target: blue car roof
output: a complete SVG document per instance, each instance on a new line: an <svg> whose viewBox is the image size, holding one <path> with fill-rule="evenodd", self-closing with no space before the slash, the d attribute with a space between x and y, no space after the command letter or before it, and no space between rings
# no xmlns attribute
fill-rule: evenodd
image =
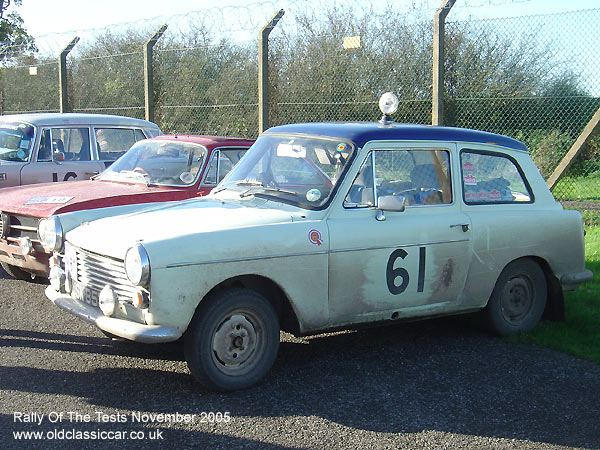
<svg viewBox="0 0 600 450"><path fill-rule="evenodd" d="M297 134L304 134L339 138L353 141L359 147L363 147L368 141L381 140L437 141L463 142L491 144L522 151L527 151L526 145L522 142L506 136L482 131L461 128L445 127L427 125L401 124L393 123L384 125L372 122L340 123L324 122L326 123L304 123L283 125L270 128L263 133L267 134L274 133Z"/></svg>

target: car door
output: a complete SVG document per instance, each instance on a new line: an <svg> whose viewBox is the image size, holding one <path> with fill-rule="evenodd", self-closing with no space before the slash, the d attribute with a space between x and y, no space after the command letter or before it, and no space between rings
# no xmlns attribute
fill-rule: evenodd
<svg viewBox="0 0 600 450"><path fill-rule="evenodd" d="M103 167L101 163L93 158L90 145L90 135L88 127L57 127L53 128L42 128L36 158L33 162L23 167L21 171L21 184L26 184L75 180L84 180L101 171Z"/></svg>
<svg viewBox="0 0 600 450"><path fill-rule="evenodd" d="M370 149L344 199L331 213L328 219L330 243L329 270L329 304L331 325L426 315L450 311L460 307L460 299L471 259L470 220L460 209L453 187L451 153L454 146L437 144L428 145L387 145ZM386 198L393 204L405 205L404 211L377 210L376 204Z"/></svg>

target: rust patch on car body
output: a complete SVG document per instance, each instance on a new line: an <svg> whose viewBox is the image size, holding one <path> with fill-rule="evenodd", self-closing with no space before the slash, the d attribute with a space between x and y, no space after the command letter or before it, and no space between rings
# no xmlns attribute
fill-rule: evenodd
<svg viewBox="0 0 600 450"><path fill-rule="evenodd" d="M455 261L451 258L446 261L446 262L442 270L434 291L434 297L437 297L440 293L444 291L451 285L455 269Z"/></svg>

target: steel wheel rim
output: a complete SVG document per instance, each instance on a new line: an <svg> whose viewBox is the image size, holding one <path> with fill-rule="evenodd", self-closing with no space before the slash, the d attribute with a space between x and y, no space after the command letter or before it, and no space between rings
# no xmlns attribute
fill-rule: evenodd
<svg viewBox="0 0 600 450"><path fill-rule="evenodd" d="M246 374L253 368L264 353L265 342L264 335L264 326L261 320L249 312L236 311L224 317L215 328L212 334L211 345L211 352L213 361L218 369L225 374L233 376L238 376Z"/></svg>
<svg viewBox="0 0 600 450"><path fill-rule="evenodd" d="M528 276L524 275L518 275L508 280L502 290L500 303L503 316L510 324L518 324L527 318L533 307L535 292L533 284Z"/></svg>

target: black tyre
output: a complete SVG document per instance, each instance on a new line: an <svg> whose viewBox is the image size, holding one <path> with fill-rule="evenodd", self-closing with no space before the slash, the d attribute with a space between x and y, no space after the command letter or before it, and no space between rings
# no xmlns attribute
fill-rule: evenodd
<svg viewBox="0 0 600 450"><path fill-rule="evenodd" d="M519 259L506 266L500 275L493 290L487 306L483 311L484 320L489 329L496 334L503 335L514 334L532 329L540 320L545 308L547 297L547 287L544 273L538 264L530 259Z"/></svg>
<svg viewBox="0 0 600 450"><path fill-rule="evenodd" d="M228 391L249 387L262 379L274 363L279 347L279 319L273 307L262 295L248 289L232 288L213 296L203 301L198 308L190 324L185 336L184 348L186 361L193 376L203 385L211 390Z"/></svg>
<svg viewBox="0 0 600 450"><path fill-rule="evenodd" d="M21 280L30 281L35 277L30 273L22 269L17 266L11 265L4 262L0 262L0 264L7 274L13 278Z"/></svg>

